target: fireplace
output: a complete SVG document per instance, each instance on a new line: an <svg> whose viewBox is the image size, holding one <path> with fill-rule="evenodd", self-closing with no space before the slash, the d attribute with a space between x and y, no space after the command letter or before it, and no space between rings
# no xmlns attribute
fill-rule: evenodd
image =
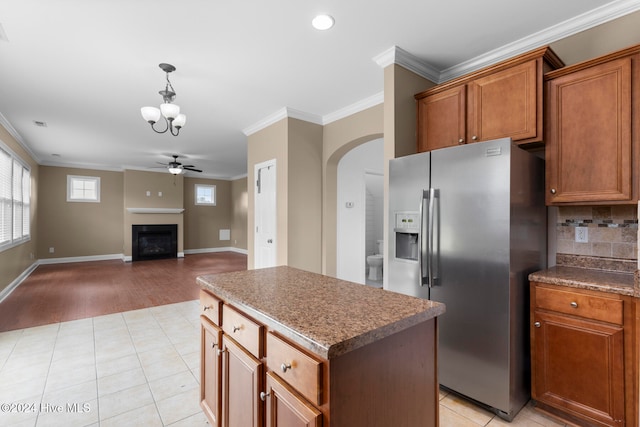
<svg viewBox="0 0 640 427"><path fill-rule="evenodd" d="M165 224L161 225L132 225L132 261L171 258L177 258L177 224Z"/></svg>

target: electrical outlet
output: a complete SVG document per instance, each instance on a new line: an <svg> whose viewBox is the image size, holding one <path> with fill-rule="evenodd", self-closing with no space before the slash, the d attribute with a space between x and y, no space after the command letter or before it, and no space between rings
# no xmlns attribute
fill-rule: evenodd
<svg viewBox="0 0 640 427"><path fill-rule="evenodd" d="M54 247L49 247L49 253L52 254L56 251L55 250Z"/></svg>
<svg viewBox="0 0 640 427"><path fill-rule="evenodd" d="M575 232L575 241L577 242L584 243L588 242L588 228L586 227L576 227Z"/></svg>

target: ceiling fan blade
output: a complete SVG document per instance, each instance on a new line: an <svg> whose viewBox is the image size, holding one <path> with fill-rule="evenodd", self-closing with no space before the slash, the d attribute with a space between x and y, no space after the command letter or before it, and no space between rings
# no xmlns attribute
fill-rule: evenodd
<svg viewBox="0 0 640 427"><path fill-rule="evenodd" d="M202 170L196 169L189 167L183 166L183 169L192 171L197 172L202 172Z"/></svg>
<svg viewBox="0 0 640 427"><path fill-rule="evenodd" d="M157 164L165 166L169 166L168 165L167 163L156 162Z"/></svg>
<svg viewBox="0 0 640 427"><path fill-rule="evenodd" d="M196 166L194 165L183 165L183 167L188 168L192 168Z"/></svg>

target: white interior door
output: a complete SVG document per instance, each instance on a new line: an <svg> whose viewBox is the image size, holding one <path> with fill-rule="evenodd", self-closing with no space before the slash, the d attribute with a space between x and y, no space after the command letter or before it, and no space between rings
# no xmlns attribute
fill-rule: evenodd
<svg viewBox="0 0 640 427"><path fill-rule="evenodd" d="M254 169L256 178L255 205L255 228L254 251L254 268L261 268L272 267L276 265L276 159L272 160L255 165Z"/></svg>

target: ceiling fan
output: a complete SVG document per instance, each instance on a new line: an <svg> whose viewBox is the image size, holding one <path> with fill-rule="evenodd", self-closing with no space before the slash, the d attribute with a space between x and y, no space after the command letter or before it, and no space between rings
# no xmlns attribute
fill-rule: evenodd
<svg viewBox="0 0 640 427"><path fill-rule="evenodd" d="M166 166L169 172L174 175L179 175L185 171L202 172L200 169L196 169L194 165L184 165L177 160L179 156L177 155L172 155L173 161L166 163L156 162L161 165Z"/></svg>

